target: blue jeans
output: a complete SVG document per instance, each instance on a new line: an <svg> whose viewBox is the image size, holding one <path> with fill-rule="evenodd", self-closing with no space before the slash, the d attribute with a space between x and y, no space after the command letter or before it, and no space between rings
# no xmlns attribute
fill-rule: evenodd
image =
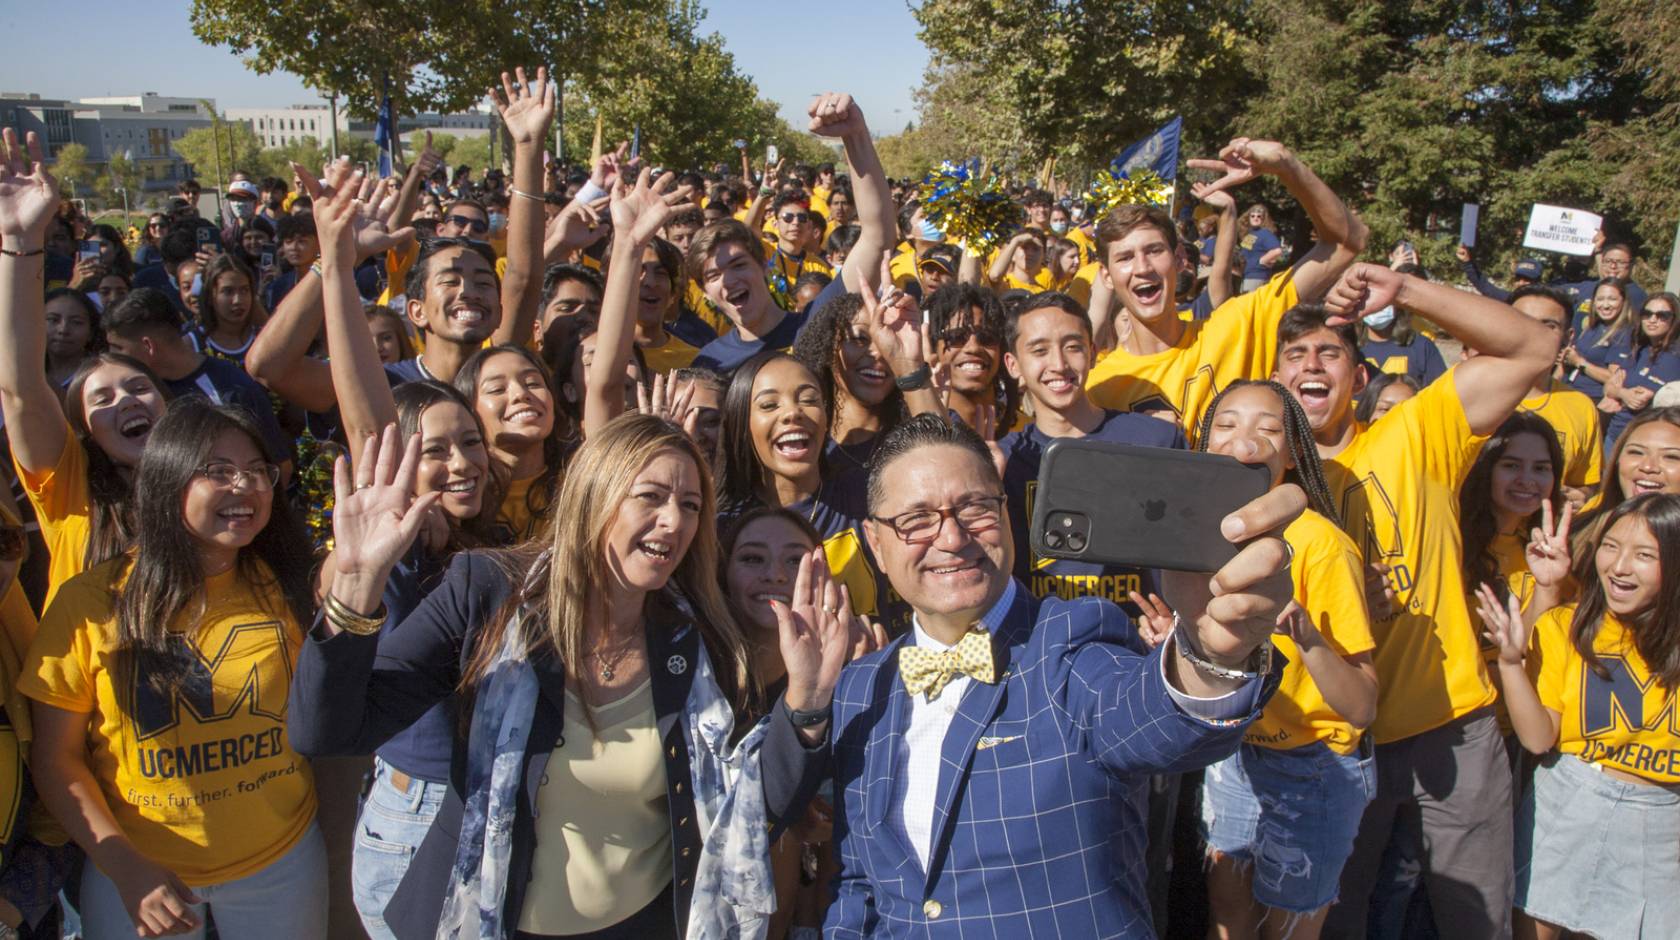
<svg viewBox="0 0 1680 940"><path fill-rule="evenodd" d="M214 919L220 940L292 940L305 937L326 937L328 926L326 851L320 828L313 822L299 842L273 863L251 875L223 883L192 888L204 903L192 906L201 923L197 929L178 936L193 940L204 940L206 909ZM80 913L85 940L134 940L138 935L114 883L90 863L84 866L80 898Z"/></svg>
<svg viewBox="0 0 1680 940"><path fill-rule="evenodd" d="M1252 869L1253 896L1261 904L1292 913L1312 913L1336 901L1342 869L1350 855L1363 812L1375 793L1374 759L1368 746L1351 755L1340 755L1319 741L1293 749L1281 750L1245 744L1233 755L1207 768L1204 784L1203 823L1208 847Z"/></svg>
<svg viewBox="0 0 1680 940"><path fill-rule="evenodd" d="M410 779L406 793L392 783L393 767L376 757L373 780L357 823L352 865L352 890L354 902L365 929L373 940L395 940L382 915L439 810L448 784Z"/></svg>

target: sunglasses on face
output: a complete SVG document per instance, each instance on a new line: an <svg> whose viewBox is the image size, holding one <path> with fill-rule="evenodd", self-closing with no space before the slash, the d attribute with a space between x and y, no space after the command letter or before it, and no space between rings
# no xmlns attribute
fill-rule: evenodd
<svg viewBox="0 0 1680 940"><path fill-rule="evenodd" d="M1001 338L995 330L983 326L977 327L965 326L947 327L941 334L941 339L948 345L952 347L960 347L966 345L971 337L975 338L984 346L995 346L1001 344Z"/></svg>
<svg viewBox="0 0 1680 940"><path fill-rule="evenodd" d="M488 223L482 220L461 216L457 214L451 214L446 218L446 222L460 228L468 230L476 234L482 234L488 230Z"/></svg>
<svg viewBox="0 0 1680 940"><path fill-rule="evenodd" d="M780 215L780 220L785 223L789 224L806 223L810 221L811 217L809 213L799 212L785 212Z"/></svg>
<svg viewBox="0 0 1680 940"><path fill-rule="evenodd" d="M1642 318L1657 318L1667 321L1673 321L1676 316L1675 311L1658 308L1647 308L1641 313Z"/></svg>

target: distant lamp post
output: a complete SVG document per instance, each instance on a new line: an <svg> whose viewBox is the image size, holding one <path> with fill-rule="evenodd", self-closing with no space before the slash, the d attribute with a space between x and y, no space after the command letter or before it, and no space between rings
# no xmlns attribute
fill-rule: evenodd
<svg viewBox="0 0 1680 940"><path fill-rule="evenodd" d="M123 216L125 225L129 224L129 211L128 190L122 179L117 179L115 187L122 197L123 203ZM124 151L125 160L131 169L134 165L132 148Z"/></svg>

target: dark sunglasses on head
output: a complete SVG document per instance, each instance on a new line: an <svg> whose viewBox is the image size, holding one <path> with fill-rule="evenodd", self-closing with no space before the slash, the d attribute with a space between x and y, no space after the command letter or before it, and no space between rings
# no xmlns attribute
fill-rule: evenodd
<svg viewBox="0 0 1680 940"><path fill-rule="evenodd" d="M447 222L459 228L463 228L475 233L485 233L488 229L488 222L463 216L452 214L445 218Z"/></svg>
<svg viewBox="0 0 1680 940"><path fill-rule="evenodd" d="M781 221L788 224L803 223L809 222L811 219L810 213L800 212L785 212L780 215Z"/></svg>
<svg viewBox="0 0 1680 940"><path fill-rule="evenodd" d="M966 345L971 336L975 338L983 345L994 346L1001 344L1001 338L995 330L983 326L977 327L965 326L948 327L941 332L941 338L948 346L959 347Z"/></svg>

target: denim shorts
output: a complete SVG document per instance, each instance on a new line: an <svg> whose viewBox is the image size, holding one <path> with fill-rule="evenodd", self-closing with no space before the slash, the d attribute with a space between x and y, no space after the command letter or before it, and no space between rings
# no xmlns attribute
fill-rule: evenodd
<svg viewBox="0 0 1680 940"><path fill-rule="evenodd" d="M1357 753L1343 757L1320 741L1286 751L1244 744L1233 755L1207 768L1203 787L1203 835L1209 849L1252 867L1253 896L1260 904L1292 913L1312 913L1336 901L1341 873L1350 853L1365 808L1375 794L1375 770L1367 735Z"/></svg>
<svg viewBox="0 0 1680 940"><path fill-rule="evenodd" d="M1538 919L1597 938L1675 938L1680 931L1680 794L1662 787L1634 783L1612 777L1571 756L1553 754L1539 766L1523 799L1515 835L1517 864L1515 906Z"/></svg>
<svg viewBox="0 0 1680 940"><path fill-rule="evenodd" d="M417 850L438 813L448 784L411 779L406 794L392 783L393 767L376 757L372 783L356 825L351 877L353 900L367 933L375 940L395 940L382 917Z"/></svg>

